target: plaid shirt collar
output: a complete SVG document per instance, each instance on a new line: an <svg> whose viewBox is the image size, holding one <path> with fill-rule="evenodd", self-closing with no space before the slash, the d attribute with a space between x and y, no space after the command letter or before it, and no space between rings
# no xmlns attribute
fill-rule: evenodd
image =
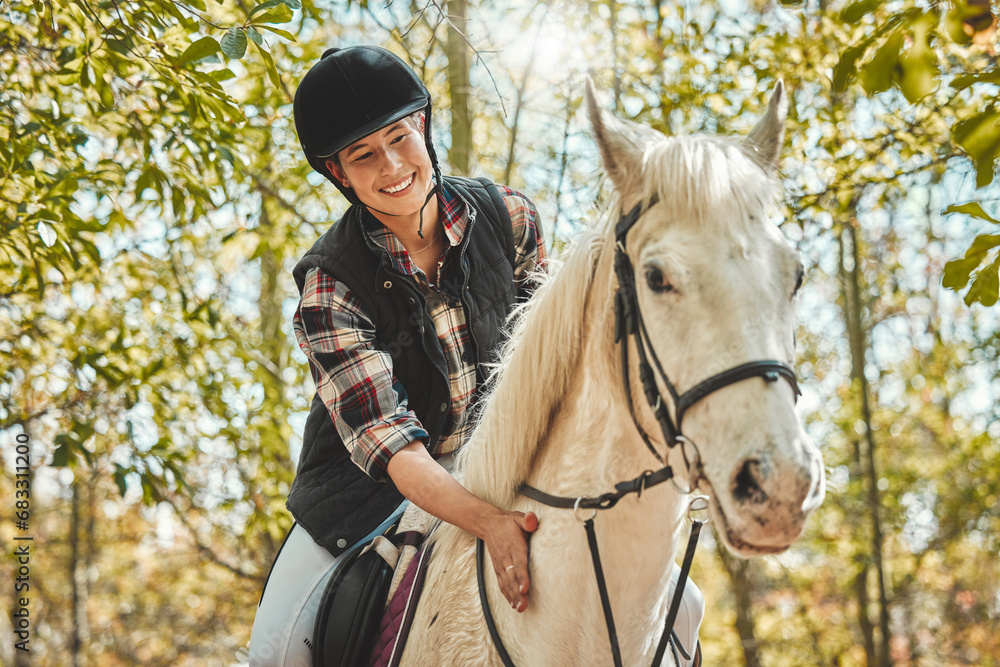
<svg viewBox="0 0 1000 667"><path fill-rule="evenodd" d="M362 212L363 229L370 239L388 253L394 269L406 275L416 275L419 270L412 261L405 248L395 235L378 220L368 209L364 208ZM468 206L462 197L443 186L437 192L440 213L445 235L449 242L449 247L446 252L461 243L468 223Z"/></svg>

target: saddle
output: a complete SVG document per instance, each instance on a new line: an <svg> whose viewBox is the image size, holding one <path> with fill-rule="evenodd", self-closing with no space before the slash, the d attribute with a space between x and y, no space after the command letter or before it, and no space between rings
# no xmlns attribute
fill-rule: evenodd
<svg viewBox="0 0 1000 667"><path fill-rule="evenodd" d="M398 521L370 543L360 543L346 552L341 565L328 582L321 601L314 632L313 667L358 667L372 665L380 667L398 664L422 587L430 550L421 548L425 535L419 530L399 531Z"/></svg>

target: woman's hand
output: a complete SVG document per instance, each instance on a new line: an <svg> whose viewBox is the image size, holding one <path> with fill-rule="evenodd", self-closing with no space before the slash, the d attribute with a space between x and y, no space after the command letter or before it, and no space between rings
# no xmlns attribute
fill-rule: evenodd
<svg viewBox="0 0 1000 667"><path fill-rule="evenodd" d="M432 458L421 441L414 441L398 452L390 459L387 470L390 477L404 496L423 510L480 538L485 542L502 592L513 608L522 613L528 607L530 584L528 561L530 534L538 529L538 519L534 513L511 512L497 508L469 492Z"/></svg>
<svg viewBox="0 0 1000 667"><path fill-rule="evenodd" d="M490 556L500 589L513 608L519 612L526 610L528 606L530 586L530 579L528 563L530 534L538 529L538 519L534 513L511 512L496 510L499 514L484 521L482 538L485 543Z"/></svg>

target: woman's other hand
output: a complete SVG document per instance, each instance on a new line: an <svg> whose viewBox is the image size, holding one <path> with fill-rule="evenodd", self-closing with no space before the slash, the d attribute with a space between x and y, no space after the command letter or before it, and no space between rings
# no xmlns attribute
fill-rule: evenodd
<svg viewBox="0 0 1000 667"><path fill-rule="evenodd" d="M510 605L519 612L526 610L529 602L530 581L528 555L530 534L538 529L538 519L534 513L512 512L498 508L469 492L430 456L422 442L414 441L392 456L387 467L388 474L403 495L423 510L482 539L485 543L498 579L499 586Z"/></svg>

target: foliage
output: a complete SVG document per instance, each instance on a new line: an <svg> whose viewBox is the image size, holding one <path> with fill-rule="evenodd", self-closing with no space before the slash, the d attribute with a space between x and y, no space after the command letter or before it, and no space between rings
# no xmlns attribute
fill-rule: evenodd
<svg viewBox="0 0 1000 667"><path fill-rule="evenodd" d="M853 28L850 45L842 52L833 74L833 90L842 93L856 77L870 96L897 88L910 104L920 104L942 86L950 87L950 97L937 108L948 107L956 112L950 123L951 140L971 158L976 170L976 185L981 188L993 183L996 159L1000 153L1000 112L996 111L1000 73L989 50L981 50L981 55L969 61L963 57L969 45L990 45L994 40L997 22L987 2L972 0L954 0L950 3L890 5L891 10L880 0L857 0L840 11L840 19ZM967 251L965 257L946 266L944 284L948 289L960 290L968 286L965 303L979 302L989 307L997 303L1000 284L1000 253L991 252L998 244L989 237L980 236ZM947 211L968 214L980 219L993 220L981 210L966 210L953 206Z"/></svg>
<svg viewBox="0 0 1000 667"><path fill-rule="evenodd" d="M80 2L5 2L0 32L0 442L9 467L14 433L29 433L33 448L40 565L48 575L39 593L43 664L175 664L230 663L247 640L263 577L292 518L283 509L312 388L288 324L297 299L290 268L344 205L300 157L289 104L296 81L330 44L377 42L408 58L432 90L438 154L451 144L446 21L438 3L301 2ZM667 132L743 133L754 124L779 76L793 93L783 173L788 195L783 230L802 252L810 273L798 305L802 409L827 461L830 493L799 545L782 557L756 562L732 581L732 564L701 550L694 574L709 603L703 634L707 664L740 663L751 640L767 665L867 664L863 620L878 617L867 468L857 460L871 428L891 626L887 644L899 665L991 664L996 646L1000 468L996 315L999 233L995 228L996 84L992 28L983 24L982 2L749 3L735 14L731 3L599 1L471 3L464 33L471 45L472 172L506 179L538 201L554 246L565 244L595 212L597 160L579 106L588 73L617 112ZM847 228L856 233L867 392L853 376L841 240ZM735 585L753 599L754 636L738 635ZM9 503L13 489L0 483L0 502ZM965 306L948 290L964 290Z"/></svg>

